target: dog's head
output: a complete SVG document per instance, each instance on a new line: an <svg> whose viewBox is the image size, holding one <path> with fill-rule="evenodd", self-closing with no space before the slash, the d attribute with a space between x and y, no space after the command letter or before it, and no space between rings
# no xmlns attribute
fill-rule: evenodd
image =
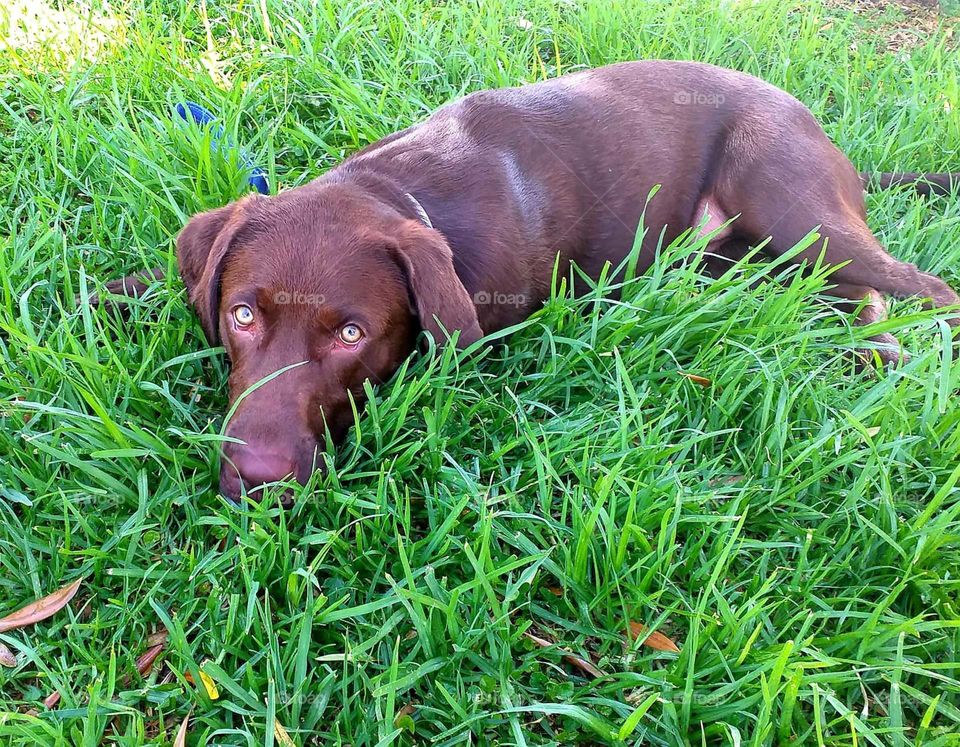
<svg viewBox="0 0 960 747"><path fill-rule="evenodd" d="M482 336L473 304L454 270L451 249L439 232L353 186L317 183L270 198L250 196L228 206L195 216L179 235L177 249L180 272L210 344L223 344L230 360L229 399L232 406L246 391L227 426L226 435L235 440L224 444L220 478L221 492L233 499L266 483L293 477L303 484L315 468L328 434L334 443L341 441L353 420L353 403L363 405L365 380L375 384L389 378L412 351L421 328L430 331L440 344L456 330L462 347Z"/></svg>

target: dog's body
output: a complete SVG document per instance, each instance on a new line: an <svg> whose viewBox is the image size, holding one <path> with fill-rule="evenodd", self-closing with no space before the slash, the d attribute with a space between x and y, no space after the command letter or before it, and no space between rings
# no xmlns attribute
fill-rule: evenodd
<svg viewBox="0 0 960 747"><path fill-rule="evenodd" d="M315 452L328 428L335 440L343 436L352 418L348 392L362 398L362 382L387 378L413 349L418 331L458 333L461 345L525 318L548 296L557 256L564 276L572 262L595 279L607 262L618 266L632 247L642 214L646 228L638 270L648 267L657 248L692 226L712 237L711 250L722 254L726 244L759 243L770 236L765 252L783 254L819 225L824 236L794 261L814 260L824 251L828 263L836 266L837 297L869 302L861 309L861 323L883 318L883 294L923 297L936 306L953 305L960 299L942 280L889 256L866 225L862 177L828 139L807 109L788 94L751 76L699 63L651 61L618 64L517 88L478 92L442 108L426 121L369 146L312 183L271 198L252 197L194 218L178 239L180 270L210 341L223 340L232 362L231 400L260 379L288 365L306 361L254 391L242 402L227 433L246 443L227 445L220 485L227 495L293 474L303 483L314 469ZM930 175L927 190L946 187L950 175ZM896 341L886 334L887 359L897 359ZM884 175L880 182L904 181L904 176Z"/></svg>
<svg viewBox="0 0 960 747"><path fill-rule="evenodd" d="M517 322L538 307L548 292L554 260L559 253L563 276L571 260L594 279L607 261L617 265L631 248L643 211L646 230L639 270L651 265L658 241L666 244L690 226L713 232L735 216L740 218L716 236L712 247L717 250L732 236L758 242L772 234L770 252L785 252L821 223L830 241L829 263L852 263L836 272L836 279L897 295L919 295L950 304L957 298L939 282L889 257L867 228L860 175L826 136L806 107L780 89L744 74L703 64L665 61L622 63L518 88L481 91L442 108L425 122L369 146L320 179L318 183L390 182L414 196L451 247L456 271L471 298L490 299L476 308L480 326L486 333ZM497 305L497 298L528 300L524 305ZM663 193L646 204L646 197L660 185ZM804 257L814 259L823 246L818 243Z"/></svg>

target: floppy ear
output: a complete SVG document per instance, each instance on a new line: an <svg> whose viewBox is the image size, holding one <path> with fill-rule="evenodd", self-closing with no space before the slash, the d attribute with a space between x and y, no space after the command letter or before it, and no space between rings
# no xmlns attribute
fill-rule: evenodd
<svg viewBox="0 0 960 747"><path fill-rule="evenodd" d="M190 302L194 307L206 336L211 345L219 344L219 284L226 258L236 231L245 223L247 208L252 198L247 197L227 206L195 215L177 237L177 257L179 271L187 289Z"/></svg>
<svg viewBox="0 0 960 747"><path fill-rule="evenodd" d="M444 328L449 335L459 330L458 348L465 348L483 336L473 302L455 271L451 249L440 233L416 221L407 221L396 250L397 260L405 272L409 290L415 304L422 328L430 332L439 345L445 338Z"/></svg>

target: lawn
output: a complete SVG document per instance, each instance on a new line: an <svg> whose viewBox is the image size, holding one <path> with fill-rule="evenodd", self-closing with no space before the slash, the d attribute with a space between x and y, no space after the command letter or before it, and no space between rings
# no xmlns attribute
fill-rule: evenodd
<svg viewBox="0 0 960 747"><path fill-rule="evenodd" d="M175 276L162 283L124 319L85 302L107 279L172 261L173 238L191 214L241 196L246 178L235 154L210 155L210 135L175 123L171 107L186 99L210 106L281 189L302 184L356 150L470 90L532 81L588 66L635 58L691 58L746 70L788 90L812 108L836 143L863 169L960 170L960 36L933 13L874 3L853 13L844 3L722 2L357 2L293 0L131 0L66 14L39 0L14 0L0 33L0 617L81 578L76 598L44 622L0 633L15 665L0 667L0 745L172 745L187 714L187 745L588 744L960 745L960 364L952 362L944 317L898 301L888 324L913 356L901 369L858 375L848 353L869 334L817 299L830 278L749 261L713 284L697 271L702 244L689 237L663 249L656 267L625 284L620 302L605 301L603 289L572 299L561 282L546 307L497 347L466 357L447 350L416 356L378 392L346 443L287 511L275 499L234 508L215 489L227 370L221 350L208 350ZM893 253L960 285L960 205L956 197L925 200L899 190L869 196L870 224ZM13 29L8 17L28 4L35 11Z"/></svg>

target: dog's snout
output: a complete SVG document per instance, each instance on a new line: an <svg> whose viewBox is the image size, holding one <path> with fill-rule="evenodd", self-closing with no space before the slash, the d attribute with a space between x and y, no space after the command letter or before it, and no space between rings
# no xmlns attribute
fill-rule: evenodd
<svg viewBox="0 0 960 747"><path fill-rule="evenodd" d="M224 450L226 472L235 474L246 490L251 491L265 484L281 481L296 476L296 463L294 457L272 449L262 444L249 443L245 444L229 444Z"/></svg>

